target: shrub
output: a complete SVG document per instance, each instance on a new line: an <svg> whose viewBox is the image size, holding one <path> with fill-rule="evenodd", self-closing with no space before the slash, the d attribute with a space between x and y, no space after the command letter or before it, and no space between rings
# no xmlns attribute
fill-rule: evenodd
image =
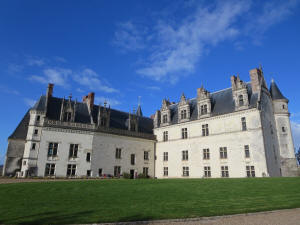
<svg viewBox="0 0 300 225"><path fill-rule="evenodd" d="M130 174L125 172L123 174L123 178L126 179L130 179Z"/></svg>
<svg viewBox="0 0 300 225"><path fill-rule="evenodd" d="M150 177L142 173L141 173L139 174L138 175L139 180L140 179L145 179Z"/></svg>

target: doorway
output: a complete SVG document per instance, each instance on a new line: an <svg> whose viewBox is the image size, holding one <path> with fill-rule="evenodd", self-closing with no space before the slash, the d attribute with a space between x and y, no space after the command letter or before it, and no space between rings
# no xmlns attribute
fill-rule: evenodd
<svg viewBox="0 0 300 225"><path fill-rule="evenodd" d="M130 170L130 179L134 179L134 170Z"/></svg>

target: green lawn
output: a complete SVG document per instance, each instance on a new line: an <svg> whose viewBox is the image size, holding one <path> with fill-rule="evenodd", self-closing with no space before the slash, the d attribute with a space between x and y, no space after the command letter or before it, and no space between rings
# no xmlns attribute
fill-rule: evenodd
<svg viewBox="0 0 300 225"><path fill-rule="evenodd" d="M247 178L242 179L180 179L158 180L97 180L62 182L32 183L0 184L0 223L11 224L38 224L87 223L146 220L209 216L250 212L300 207L300 178Z"/></svg>

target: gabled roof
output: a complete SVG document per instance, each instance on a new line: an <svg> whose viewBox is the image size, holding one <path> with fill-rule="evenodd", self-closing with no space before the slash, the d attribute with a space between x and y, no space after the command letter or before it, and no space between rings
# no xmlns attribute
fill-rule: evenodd
<svg viewBox="0 0 300 225"><path fill-rule="evenodd" d="M270 93L272 97L273 100L277 100L281 99L288 100L286 97L285 98L276 84L274 80L272 80L270 87Z"/></svg>
<svg viewBox="0 0 300 225"><path fill-rule="evenodd" d="M10 139L16 139L25 140L27 135L29 121L30 119L29 109L27 112L12 134L7 138Z"/></svg>
<svg viewBox="0 0 300 225"><path fill-rule="evenodd" d="M211 101L211 115L214 116L221 115L234 112L235 111L235 107L234 100L232 94L232 88L228 88L223 90L211 93L210 95ZM252 91L251 84L247 83L247 87L249 102L249 108L255 108L257 104L258 96L258 94L253 94ZM194 98L187 101L189 101L191 115L190 120L198 120L198 115L197 100L198 99ZM171 115L171 124L175 124L178 123L178 103L176 104L170 105Z"/></svg>

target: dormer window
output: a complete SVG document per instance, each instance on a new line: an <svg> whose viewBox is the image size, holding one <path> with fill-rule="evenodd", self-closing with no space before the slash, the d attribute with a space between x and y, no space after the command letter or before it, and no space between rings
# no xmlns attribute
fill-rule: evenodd
<svg viewBox="0 0 300 225"><path fill-rule="evenodd" d="M36 121L39 122L40 122L40 116L39 114L36 118Z"/></svg>
<svg viewBox="0 0 300 225"><path fill-rule="evenodd" d="M207 114L207 104L203 105L201 105L201 115L203 115Z"/></svg>
<svg viewBox="0 0 300 225"><path fill-rule="evenodd" d="M167 115L163 115L163 123L167 123L168 121Z"/></svg>
<svg viewBox="0 0 300 225"><path fill-rule="evenodd" d="M71 112L65 112L64 115L64 121L69 122L71 121L71 114L72 116Z"/></svg>
<svg viewBox="0 0 300 225"><path fill-rule="evenodd" d="M244 104L244 102L243 95L239 95L239 106L243 106Z"/></svg>
<svg viewBox="0 0 300 225"><path fill-rule="evenodd" d="M107 122L107 119L105 118L101 118L101 126L106 126Z"/></svg>
<svg viewBox="0 0 300 225"><path fill-rule="evenodd" d="M187 117L187 112L184 108L184 110L181 110L181 119L186 119Z"/></svg>

